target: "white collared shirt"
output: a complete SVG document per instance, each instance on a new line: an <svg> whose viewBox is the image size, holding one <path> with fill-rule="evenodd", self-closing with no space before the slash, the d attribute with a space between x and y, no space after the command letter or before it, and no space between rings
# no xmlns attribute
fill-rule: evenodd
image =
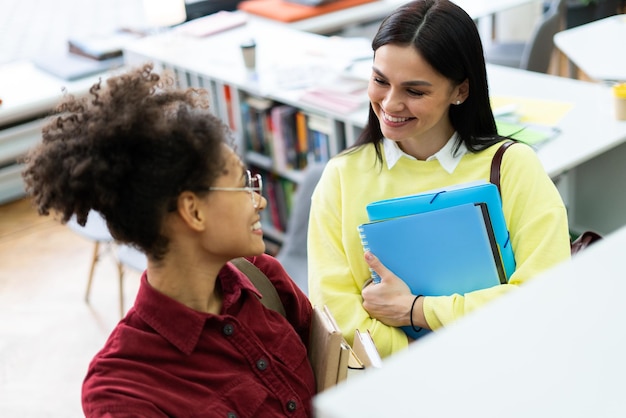
<svg viewBox="0 0 626 418"><path fill-rule="evenodd" d="M443 147L436 153L425 160L428 161L437 160L448 173L452 174L462 158L467 152L467 148L464 143L461 143L456 153L453 152L455 143L459 135L455 132L449 139L444 147ZM416 158L402 151L396 142L385 137L383 140L383 149L388 169L391 170L402 156L410 159L417 160Z"/></svg>

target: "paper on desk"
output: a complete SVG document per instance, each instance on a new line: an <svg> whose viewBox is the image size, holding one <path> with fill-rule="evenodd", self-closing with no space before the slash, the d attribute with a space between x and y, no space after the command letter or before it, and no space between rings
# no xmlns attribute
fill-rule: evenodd
<svg viewBox="0 0 626 418"><path fill-rule="evenodd" d="M222 10L215 13L199 18L187 22L177 26L175 30L184 34L196 37L203 37L211 35L237 27L247 23L247 15L240 13Z"/></svg>
<svg viewBox="0 0 626 418"><path fill-rule="evenodd" d="M301 101L311 104L339 113L350 113L370 102L366 93L367 83L359 80L349 79L341 77L333 77L307 89L304 92L300 97Z"/></svg>
<svg viewBox="0 0 626 418"><path fill-rule="evenodd" d="M515 105L515 113L517 117L517 122L522 123L527 123L552 127L556 126L565 115L572 109L574 103L540 99L510 96L492 96L491 101L492 109L496 110L505 106Z"/></svg>
<svg viewBox="0 0 626 418"><path fill-rule="evenodd" d="M496 119L496 123L498 134L512 138L532 146L537 146L540 144L556 137L561 132L558 128L541 125L517 123L508 122Z"/></svg>

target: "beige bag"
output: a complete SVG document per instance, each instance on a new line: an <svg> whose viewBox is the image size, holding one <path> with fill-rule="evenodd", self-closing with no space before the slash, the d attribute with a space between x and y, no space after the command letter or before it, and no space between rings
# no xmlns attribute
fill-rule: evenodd
<svg viewBox="0 0 626 418"><path fill-rule="evenodd" d="M348 369L355 370L364 370L365 366L359 359L350 346L344 339L334 318L326 306L322 308L314 306L311 327L311 334L309 340L308 355L316 380L318 393L346 379L348 375ZM264 273L253 264L244 258L238 258L230 261L246 275L263 296L260 300L262 304L286 317L284 307L274 286Z"/></svg>

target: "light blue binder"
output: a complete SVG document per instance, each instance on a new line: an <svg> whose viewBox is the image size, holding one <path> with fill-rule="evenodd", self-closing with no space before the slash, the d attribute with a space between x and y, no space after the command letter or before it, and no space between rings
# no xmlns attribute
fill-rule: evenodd
<svg viewBox="0 0 626 418"><path fill-rule="evenodd" d="M369 250L378 257L383 264L395 274L406 282L414 295L434 296L462 294L506 283L506 278L490 223L488 211L484 203L476 204L470 203L427 212L377 221L359 225L358 229L364 250ZM419 338L424 332L417 334L409 327L403 327L404 331L413 338ZM372 270L372 277L375 282L381 279Z"/></svg>
<svg viewBox="0 0 626 418"><path fill-rule="evenodd" d="M468 203L475 203L484 202L487 206L493 229L507 279L511 277L516 268L516 264L508 230L502 209L502 205L500 195L496 185L482 181L475 181L444 188L428 191L422 193L383 200L371 203L365 207L370 221L373 221L426 212Z"/></svg>

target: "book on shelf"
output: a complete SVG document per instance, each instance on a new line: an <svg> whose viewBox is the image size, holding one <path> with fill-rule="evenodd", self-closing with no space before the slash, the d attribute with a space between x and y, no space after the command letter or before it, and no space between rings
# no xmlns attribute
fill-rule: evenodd
<svg viewBox="0 0 626 418"><path fill-rule="evenodd" d="M308 161L309 143L309 139L307 123L307 115L305 112L298 110L295 115L296 125L296 134L297 138L296 145L297 143L296 150L297 160L295 168L302 169L306 167Z"/></svg>
<svg viewBox="0 0 626 418"><path fill-rule="evenodd" d="M264 187L263 194L267 202L267 206L265 210L261 212L265 225L271 225L276 231L285 232L291 212L296 187L296 183L288 179L266 170L255 167L253 171L259 173L263 176Z"/></svg>
<svg viewBox="0 0 626 418"><path fill-rule="evenodd" d="M329 144L333 129L332 126L333 122L329 118L314 114L307 114L307 132L309 139L309 162L328 162L330 158L330 151Z"/></svg>
<svg viewBox="0 0 626 418"><path fill-rule="evenodd" d="M274 130L272 138L273 162L275 167L279 172L291 169L295 166L295 140L296 136L295 129L295 116L296 108L289 105L280 104L273 107L271 110L272 125Z"/></svg>
<svg viewBox="0 0 626 418"><path fill-rule="evenodd" d="M370 221L374 221L425 212L467 203L475 203L482 202L486 204L507 279L512 275L516 267L515 259L508 229L502 208L501 197L496 185L482 180L479 180L426 191L421 193L382 200L368 204L366 210Z"/></svg>
<svg viewBox="0 0 626 418"><path fill-rule="evenodd" d="M229 84L224 84L222 87L223 101L225 114L223 118L227 120L229 128L235 133L237 129L235 118L235 112L233 94L233 89Z"/></svg>
<svg viewBox="0 0 626 418"><path fill-rule="evenodd" d="M272 142L273 130L271 114L271 110L274 105L273 101L269 99L254 96L250 96L240 102L240 106L244 128L244 134L248 149L269 157L273 157L272 148Z"/></svg>
<svg viewBox="0 0 626 418"><path fill-rule="evenodd" d="M265 175L265 188L267 191L267 207L265 211L270 214L271 223L274 228L279 231L284 232L283 220L281 219L281 215L279 207L279 192L277 192L278 186L274 180Z"/></svg>
<svg viewBox="0 0 626 418"><path fill-rule="evenodd" d="M358 230L364 251L371 251L392 272L407 283L414 295L435 296L462 294L506 283L506 276L495 238L486 203L468 203L421 213L376 221L359 225ZM418 338L425 334L425 330L417 333L409 327L402 327L406 334L413 338ZM376 282L380 281L380 277L371 269L372 279Z"/></svg>

